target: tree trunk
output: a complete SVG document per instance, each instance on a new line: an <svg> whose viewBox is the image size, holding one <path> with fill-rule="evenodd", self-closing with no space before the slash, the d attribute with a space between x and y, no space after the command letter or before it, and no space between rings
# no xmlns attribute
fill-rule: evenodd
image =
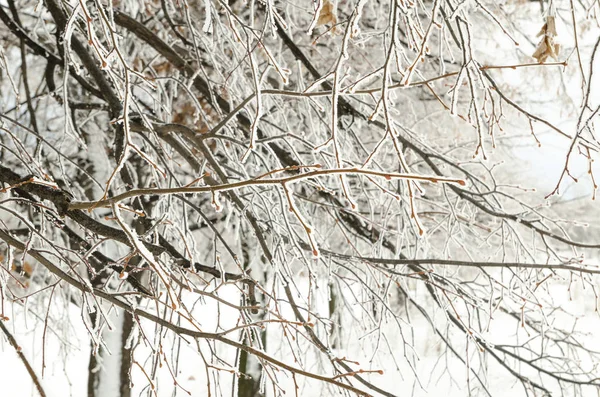
<svg viewBox="0 0 600 397"><path fill-rule="evenodd" d="M120 397L131 397L131 388L130 371L132 364L132 353L130 349L126 348L128 338L133 328L134 324L133 315L128 312L124 312L124 316L122 328L121 343L120 384L119 382Z"/></svg>
<svg viewBox="0 0 600 397"><path fill-rule="evenodd" d="M238 379L237 397L261 397L265 395L260 392L261 377L262 367L259 361L254 356L250 355L245 351L241 350L238 368L239 372L244 375ZM247 237L249 233L242 233L242 254L245 271L249 268L251 260L249 242ZM266 331L260 331L260 338L262 343L262 347L266 352ZM258 305L258 302L250 302L246 299L242 298L242 304ZM245 344L252 345L246 334L241 342ZM261 311L256 317L261 319L264 318L264 311ZM266 275L263 271L263 279Z"/></svg>
<svg viewBox="0 0 600 397"><path fill-rule="evenodd" d="M100 352L100 347L96 353L93 341L90 341L90 351L88 367L88 380L87 387L88 397L97 397L97 393L100 382L100 371L98 367L99 364L97 356ZM90 314L92 322L92 327L95 327L97 319L97 313L95 312Z"/></svg>

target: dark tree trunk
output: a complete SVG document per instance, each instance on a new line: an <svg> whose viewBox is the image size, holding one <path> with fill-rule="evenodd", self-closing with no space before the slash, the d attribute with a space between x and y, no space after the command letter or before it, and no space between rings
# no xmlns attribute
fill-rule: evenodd
<svg viewBox="0 0 600 397"><path fill-rule="evenodd" d="M131 350L126 348L128 338L133 328L134 324L133 315L128 312L124 312L124 317L122 326L121 349L120 376L120 384L119 388L120 392L120 397L131 397L131 389L130 372L132 361Z"/></svg>
<svg viewBox="0 0 600 397"><path fill-rule="evenodd" d="M100 383L100 371L98 367L99 363L97 358L100 353L100 347L96 353L93 341L90 341L90 351L88 367L88 380L87 387L88 397L98 397L98 387ZM90 314L92 325L92 327L95 327L97 319L97 313L95 312Z"/></svg>

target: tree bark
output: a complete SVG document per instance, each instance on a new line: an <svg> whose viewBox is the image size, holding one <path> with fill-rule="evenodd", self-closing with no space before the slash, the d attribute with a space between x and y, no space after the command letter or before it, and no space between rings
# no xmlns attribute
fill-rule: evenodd
<svg viewBox="0 0 600 397"><path fill-rule="evenodd" d="M133 328L134 324L133 315L128 312L123 312L124 317L122 326L121 349L120 383L119 389L120 391L120 397L131 397L131 390L130 369L132 365L132 353L130 349L126 348L127 344L127 340Z"/></svg>

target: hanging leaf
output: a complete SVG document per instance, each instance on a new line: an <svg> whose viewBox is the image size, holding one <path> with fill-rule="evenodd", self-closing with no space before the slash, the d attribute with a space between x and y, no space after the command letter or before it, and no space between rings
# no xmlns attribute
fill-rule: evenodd
<svg viewBox="0 0 600 397"><path fill-rule="evenodd" d="M334 25L337 23L337 19L334 13L334 5L328 0L324 0L324 2L321 10L319 16L317 23L317 26L320 26L328 24Z"/></svg>
<svg viewBox="0 0 600 397"><path fill-rule="evenodd" d="M537 47L532 57L536 59L540 63L544 63L550 57L558 61L558 56L560 49L560 45L554 41L556 40L557 34L554 16L548 16L544 25L538 34L537 37L543 36Z"/></svg>

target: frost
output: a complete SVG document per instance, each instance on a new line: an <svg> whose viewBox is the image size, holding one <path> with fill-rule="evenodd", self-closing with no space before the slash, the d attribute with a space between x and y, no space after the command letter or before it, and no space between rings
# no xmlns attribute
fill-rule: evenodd
<svg viewBox="0 0 600 397"><path fill-rule="evenodd" d="M23 26L4 26L0 54L0 189L0 319L44 382L46 396L81 395L91 374L100 376L99 395L117 396L121 359L131 357L131 395L237 395L241 371L253 375L252 391L285 395L335 395L412 393L436 395L499 394L516 379L534 394L579 395L600 378L600 356L590 335L598 302L597 212L588 199L597 179L597 60L599 29L593 22L596 10L554 1L541 2L460 0L400 0L392 2L313 0L303 3L192 0L156 2L53 0L38 3L18 0L0 11ZM0 373L27 392L33 382L7 342L0 361ZM571 39L570 64L548 61L558 57L562 20ZM485 370L486 357L508 353L511 359L492 363L501 370ZM486 158L472 156L488 146L498 148ZM89 369L90 353L97 353L98 366ZM518 49L514 35L533 44ZM543 199L556 186L563 196ZM526 369L533 356L539 372ZM433 367L437 382L427 382ZM529 139L539 129L539 142Z"/></svg>
<svg viewBox="0 0 600 397"><path fill-rule="evenodd" d="M204 0L205 14L205 19L204 24L202 30L205 33L212 33L212 27L211 8L211 4L210 0Z"/></svg>
<svg viewBox="0 0 600 397"><path fill-rule="evenodd" d="M213 191L212 194L211 206L214 208L215 212L220 213L223 209L223 207L220 202L220 193L217 191Z"/></svg>

